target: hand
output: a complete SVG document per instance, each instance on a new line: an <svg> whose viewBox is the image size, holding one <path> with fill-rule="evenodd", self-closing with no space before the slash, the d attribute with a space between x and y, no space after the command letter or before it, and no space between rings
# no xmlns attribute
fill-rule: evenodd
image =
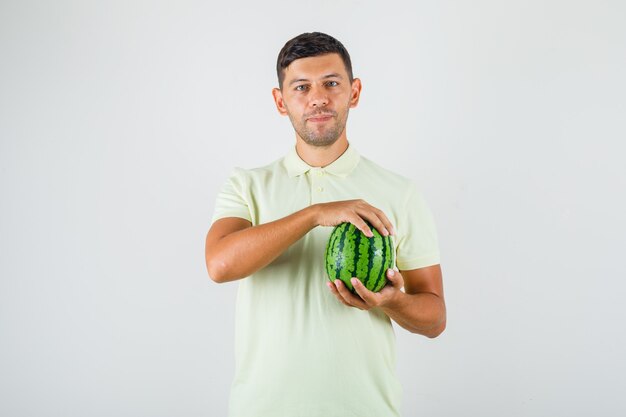
<svg viewBox="0 0 626 417"><path fill-rule="evenodd" d="M382 236L395 235L395 231L391 223L385 214L379 209L372 206L363 200L359 199L316 204L318 208L316 220L316 224L322 226L336 226L344 222L349 222L353 224L367 236L372 237L373 233L364 220L369 221L379 232Z"/></svg>
<svg viewBox="0 0 626 417"><path fill-rule="evenodd" d="M399 295L404 285L404 281L402 276L396 267L387 270L387 277L390 282L378 293L368 290L358 278L352 278L352 283L358 295L353 294L345 285L341 280L337 279L333 283L329 282L327 284L332 293L336 296L338 300L347 306L354 307L364 310L368 310L374 307L387 307L393 305Z"/></svg>

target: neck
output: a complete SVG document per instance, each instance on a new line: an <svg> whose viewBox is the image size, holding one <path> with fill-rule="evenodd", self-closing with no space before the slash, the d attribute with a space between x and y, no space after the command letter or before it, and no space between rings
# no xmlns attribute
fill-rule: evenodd
<svg viewBox="0 0 626 417"><path fill-rule="evenodd" d="M296 145L296 150L300 158L309 165L313 167L324 167L329 165L341 156L346 150L349 144L346 137L343 135L331 145L322 147L309 145L298 137Z"/></svg>

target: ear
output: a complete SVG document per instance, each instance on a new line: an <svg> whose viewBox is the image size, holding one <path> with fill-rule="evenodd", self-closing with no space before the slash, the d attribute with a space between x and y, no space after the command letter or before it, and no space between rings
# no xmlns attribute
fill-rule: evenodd
<svg viewBox="0 0 626 417"><path fill-rule="evenodd" d="M358 104L362 87L361 80L358 78L354 78L352 83L351 94L350 103L349 107L352 108L356 107Z"/></svg>
<svg viewBox="0 0 626 417"><path fill-rule="evenodd" d="M288 115L287 109L284 103L281 90L277 88L273 88L272 91L272 95L276 105L278 112L282 115Z"/></svg>

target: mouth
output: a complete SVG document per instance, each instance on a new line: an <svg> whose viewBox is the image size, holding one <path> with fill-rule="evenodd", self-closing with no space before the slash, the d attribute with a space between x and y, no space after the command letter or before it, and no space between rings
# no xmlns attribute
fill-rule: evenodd
<svg viewBox="0 0 626 417"><path fill-rule="evenodd" d="M312 117L307 119L308 121L315 122L324 122L329 120L334 116L330 115L320 115L318 116Z"/></svg>

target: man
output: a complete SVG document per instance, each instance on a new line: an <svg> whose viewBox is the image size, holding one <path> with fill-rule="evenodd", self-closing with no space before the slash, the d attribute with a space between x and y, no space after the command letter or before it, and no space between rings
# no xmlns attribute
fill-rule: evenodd
<svg viewBox="0 0 626 417"><path fill-rule="evenodd" d="M399 416L402 389L396 377L395 336L390 319L411 332L433 338L445 330L446 314L436 232L430 211L412 181L385 169L358 154L354 146L348 142L345 128L349 110L357 106L362 82L353 76L349 54L341 43L329 35L315 32L301 34L287 42L279 53L277 64L279 87L272 90L278 112L289 117L295 130L296 144L285 157L263 167L247 170L236 168L218 195L211 226L206 239L206 263L209 276L218 283L240 280L237 296L235 342L236 367L229 405L230 417L378 417ZM393 235L398 268L387 270L388 284L378 293L369 292L358 280L354 283L357 294L352 294L341 281L329 282L324 269L324 250L333 226L350 221L369 237L373 235L364 220L369 221L382 235Z"/></svg>

